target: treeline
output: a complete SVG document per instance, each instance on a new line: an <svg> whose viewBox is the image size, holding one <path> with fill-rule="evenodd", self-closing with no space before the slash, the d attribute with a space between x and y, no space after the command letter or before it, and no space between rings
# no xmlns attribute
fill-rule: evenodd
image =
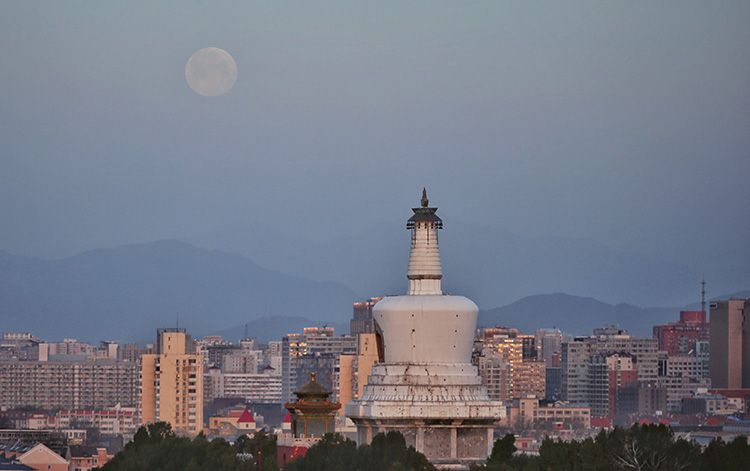
<svg viewBox="0 0 750 471"><path fill-rule="evenodd" d="M232 445L220 438L209 441L201 434L193 439L176 436L168 423L159 422L140 428L131 442L101 469L107 471L277 471L275 436L258 431L252 438L242 436ZM412 447L407 447L403 436L397 432L375 435L371 444L358 447L355 442L338 434L328 434L308 450L306 455L286 465L284 471L432 471L436 469L424 456Z"/></svg>
<svg viewBox="0 0 750 471"><path fill-rule="evenodd" d="M255 471L262 469L264 471L277 471L276 456L276 437L262 432L256 433L251 439L243 435L232 445L220 438L209 441L201 434L193 439L176 436L168 423L158 422L139 429L130 443L100 470L107 471Z"/></svg>
<svg viewBox="0 0 750 471"><path fill-rule="evenodd" d="M484 464L472 466L470 471L607 471L611 470L658 471L750 471L750 447L745 437L739 437L728 443L715 438L704 450L696 443L675 437L671 429L662 425L636 425L628 429L616 428L611 431L601 431L594 437L579 441L543 440L538 456L516 454L515 437L509 434L494 443L491 455ZM105 471L277 471L275 436L260 431L251 438L242 436L232 445L222 439L208 441L202 434L193 439L176 436L167 423L155 423L139 429L133 440L101 469ZM339 434L328 434L308 450L306 455L286 465L284 471L432 471L436 469L422 454L406 444L403 436L396 431L374 436L371 444L360 446Z"/></svg>
<svg viewBox="0 0 750 471"><path fill-rule="evenodd" d="M305 456L289 463L284 467L284 471L432 471L436 469L424 456L412 447L407 447L403 435L398 432L393 431L386 434L378 434L374 436L370 445L357 446L355 442L338 434L327 434L317 443L310 448Z"/></svg>
<svg viewBox="0 0 750 471"><path fill-rule="evenodd" d="M611 431L601 431L593 438L577 441L562 442L558 440L546 439L542 442L538 456L516 454L515 437L509 434L494 443L491 455L484 465L471 467L471 471L597 471L614 470L655 471L750 471L750 448L746 437L739 437L728 443L716 438L703 450L696 443L675 437L671 429L663 425L635 425L629 429L616 428Z"/></svg>

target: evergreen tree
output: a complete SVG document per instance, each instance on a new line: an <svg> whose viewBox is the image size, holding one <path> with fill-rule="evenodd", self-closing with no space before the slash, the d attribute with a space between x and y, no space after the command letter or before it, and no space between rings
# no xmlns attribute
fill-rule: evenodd
<svg viewBox="0 0 750 471"><path fill-rule="evenodd" d="M374 437L371 444L358 447L353 441L343 437L339 434L327 434L317 443L310 448L305 456L290 463L285 467L285 471L432 471L436 469L422 454L417 452L413 447L407 447L404 438L400 433L392 431L385 434L379 434Z"/></svg>

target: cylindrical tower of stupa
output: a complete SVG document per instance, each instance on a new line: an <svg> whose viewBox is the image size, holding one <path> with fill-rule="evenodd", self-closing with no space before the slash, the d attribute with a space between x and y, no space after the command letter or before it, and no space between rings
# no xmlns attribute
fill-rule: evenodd
<svg viewBox="0 0 750 471"><path fill-rule="evenodd" d="M425 188L423 190L420 208L413 208L414 214L407 223L407 228L412 231L411 246L407 275L409 282L408 295L442 295L441 285L442 273L438 241L438 230L442 228L442 221L435 213L438 208L430 208Z"/></svg>
<svg viewBox="0 0 750 471"><path fill-rule="evenodd" d="M413 208L414 215L407 222L407 229L411 230L411 250L407 273L409 285L407 295L385 297L373 307L373 315L383 335L385 363L433 364L468 364L471 360L471 353L478 312L477 306L470 300L462 296L443 295L441 285L442 274L437 234L442 227L442 221L436 214L437 208L431 208L424 188L420 208Z"/></svg>

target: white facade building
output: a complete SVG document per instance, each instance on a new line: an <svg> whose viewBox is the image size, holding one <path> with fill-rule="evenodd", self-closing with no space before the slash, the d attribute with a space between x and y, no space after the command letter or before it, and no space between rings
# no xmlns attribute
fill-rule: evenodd
<svg viewBox="0 0 750 471"><path fill-rule="evenodd" d="M259 373L225 373L217 368L211 368L204 376L204 395L207 401L227 397L243 398L248 403L281 403L281 394L282 384L281 377L277 375L270 375Z"/></svg>

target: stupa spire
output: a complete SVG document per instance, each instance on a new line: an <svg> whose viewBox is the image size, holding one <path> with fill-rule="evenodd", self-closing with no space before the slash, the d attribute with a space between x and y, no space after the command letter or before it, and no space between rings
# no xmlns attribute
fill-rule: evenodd
<svg viewBox="0 0 750 471"><path fill-rule="evenodd" d="M422 188L421 207L412 208L414 215L407 221L407 229L412 230L411 247L407 275L409 282L408 295L442 295L441 285L442 273L438 241L437 231L442 228L442 221L436 214L437 208L430 208L426 188Z"/></svg>

